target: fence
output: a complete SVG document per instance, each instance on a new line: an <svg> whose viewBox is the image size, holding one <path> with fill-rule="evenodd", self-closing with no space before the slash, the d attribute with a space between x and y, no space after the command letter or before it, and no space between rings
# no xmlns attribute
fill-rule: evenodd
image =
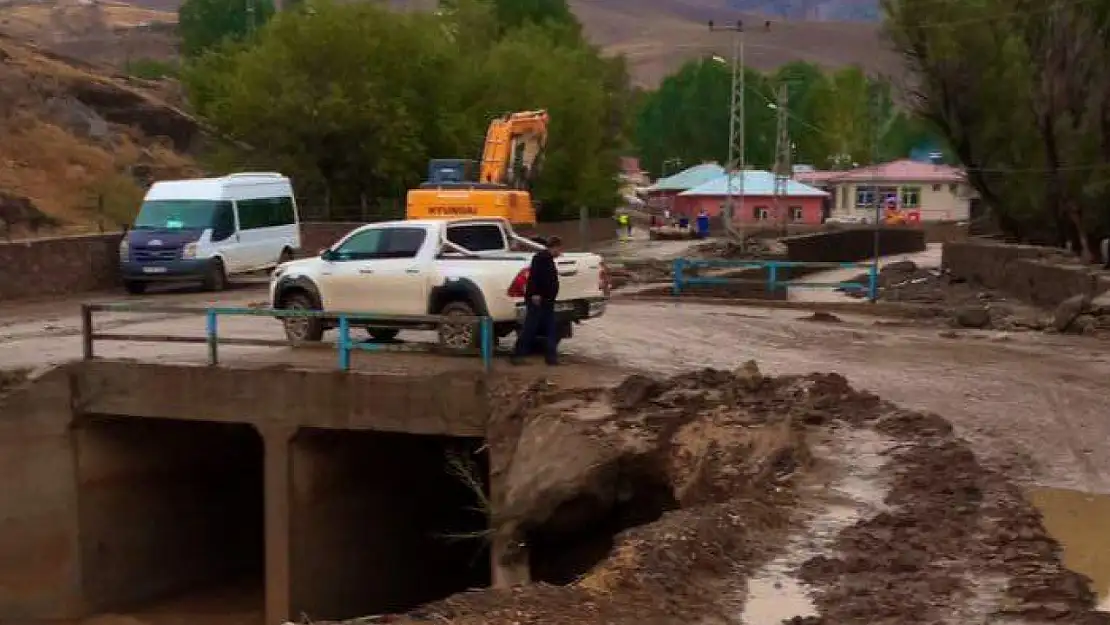
<svg viewBox="0 0 1110 625"><path fill-rule="evenodd" d="M699 285L764 284L768 293L775 293L777 289L800 288L865 289L871 302L877 299L878 273L875 263L846 262L832 263L773 260L732 260L679 258L674 261L672 295L679 296L685 287ZM846 268L867 269L867 283L835 281L831 282L806 282L791 280L787 274L798 270L843 269ZM741 271L759 270L765 272L765 277L759 280L723 275L690 275L689 269L729 269Z"/></svg>
<svg viewBox="0 0 1110 625"><path fill-rule="evenodd" d="M338 354L338 368L342 371L349 371L352 350L373 351L412 351L427 350L428 345L369 343L352 341L350 334L352 322L373 326L379 323L386 327L419 325L441 327L445 325L469 324L479 329L479 348L450 350L451 354L481 354L484 371L491 370L494 350L494 333L492 321L490 317L379 315L360 313L244 308L154 306L122 303L82 304L82 335L84 360L92 360L95 356L94 346L96 341L190 343L207 345L207 361L210 366L219 365L219 345L267 347L291 347L291 342L284 340L225 337L219 336L219 317L226 316L268 317L278 319L303 317L327 319L337 321L338 339L336 346ZM190 336L101 333L95 331L93 314L98 311L133 312L180 315L204 315L206 322L204 337ZM300 343L295 346L330 349L332 345L324 343Z"/></svg>

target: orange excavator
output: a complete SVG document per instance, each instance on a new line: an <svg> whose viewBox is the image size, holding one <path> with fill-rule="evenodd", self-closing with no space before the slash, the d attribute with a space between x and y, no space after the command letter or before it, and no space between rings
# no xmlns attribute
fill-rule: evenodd
<svg viewBox="0 0 1110 625"><path fill-rule="evenodd" d="M406 194L406 219L444 219L464 217L494 217L505 218L515 225L532 225L536 223L536 208L529 191L539 167L547 137L548 113L544 110L513 113L494 119L488 127L480 165L468 159L434 159L430 161L427 181Z"/></svg>

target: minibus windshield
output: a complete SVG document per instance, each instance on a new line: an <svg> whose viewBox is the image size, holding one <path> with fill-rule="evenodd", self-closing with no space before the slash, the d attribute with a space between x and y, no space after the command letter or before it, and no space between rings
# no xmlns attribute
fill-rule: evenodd
<svg viewBox="0 0 1110 625"><path fill-rule="evenodd" d="M205 229L214 227L218 210L224 205L230 205L230 202L218 200L153 200L144 202L136 218L134 229Z"/></svg>

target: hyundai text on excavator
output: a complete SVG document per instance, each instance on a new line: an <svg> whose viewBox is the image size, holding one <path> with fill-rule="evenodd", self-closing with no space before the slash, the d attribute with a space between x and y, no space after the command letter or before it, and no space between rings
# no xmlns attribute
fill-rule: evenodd
<svg viewBox="0 0 1110 625"><path fill-rule="evenodd" d="M548 113L544 110L513 113L494 119L488 127L479 170L475 176L475 161L465 159L433 159L429 164L428 179L417 188L408 190L406 202L406 219L447 219L465 217L494 217L508 219L513 225L532 225L536 223L536 208L529 191L539 167L547 137Z"/></svg>

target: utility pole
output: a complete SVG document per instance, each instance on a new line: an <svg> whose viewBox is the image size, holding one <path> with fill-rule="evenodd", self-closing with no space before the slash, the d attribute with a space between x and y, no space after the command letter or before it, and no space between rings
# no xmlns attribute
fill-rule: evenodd
<svg viewBox="0 0 1110 625"><path fill-rule="evenodd" d="M726 232L731 236L734 232L734 214L733 185L734 171L738 168L740 173L738 194L742 208L744 204L744 189L746 165L745 156L745 100L744 41L745 33L743 21L739 19L735 24L719 26L712 21L708 23L710 32L729 31L734 32L731 65L731 80L728 158L726 166L726 203L723 219Z"/></svg>
<svg viewBox="0 0 1110 625"><path fill-rule="evenodd" d="M784 83L779 86L776 107L777 118L776 153L774 168L774 185L773 190L775 213L781 221L783 233L787 231L787 217L782 210L781 199L786 195L788 183L792 176L792 153L789 129L788 99L789 93L788 84Z"/></svg>
<svg viewBox="0 0 1110 625"><path fill-rule="evenodd" d="M873 213L875 218L873 234L873 258L871 271L875 282L869 297L873 303L877 301L877 287L879 267L880 243L880 234L883 221L882 214L882 201L879 197L878 178L879 132L880 102L880 94L877 84L872 84L868 90L870 146L870 155L872 176L871 185L872 192L871 196L874 207Z"/></svg>
<svg viewBox="0 0 1110 625"><path fill-rule="evenodd" d="M255 31L256 25L255 4L255 0L245 0L247 19L247 31L249 35L253 35Z"/></svg>

